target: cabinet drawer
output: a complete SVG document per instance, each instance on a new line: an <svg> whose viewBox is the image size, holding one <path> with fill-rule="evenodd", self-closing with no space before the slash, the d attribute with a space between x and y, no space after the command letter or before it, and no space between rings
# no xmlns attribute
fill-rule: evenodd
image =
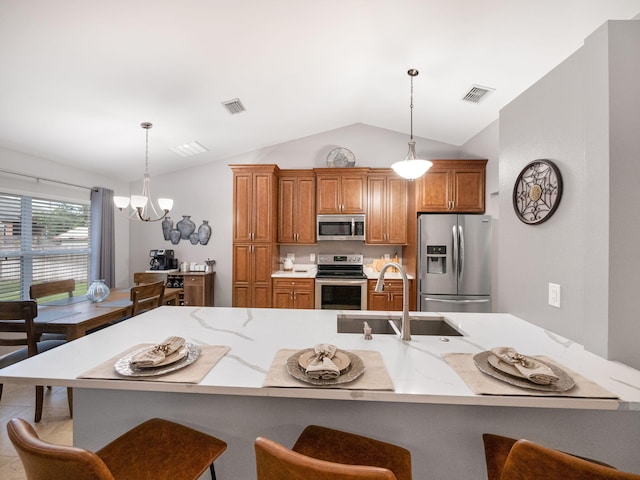
<svg viewBox="0 0 640 480"><path fill-rule="evenodd" d="M205 281L205 280L204 276L200 275L185 275L184 278L184 286L191 285L195 285L200 286L204 285Z"/></svg>
<svg viewBox="0 0 640 480"><path fill-rule="evenodd" d="M294 288L297 290L313 290L314 286L314 279L288 278L273 278L273 288Z"/></svg>

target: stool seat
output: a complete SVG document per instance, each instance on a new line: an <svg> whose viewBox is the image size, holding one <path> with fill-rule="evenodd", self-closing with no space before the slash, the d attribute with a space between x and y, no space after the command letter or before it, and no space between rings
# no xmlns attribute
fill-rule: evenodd
<svg viewBox="0 0 640 480"><path fill-rule="evenodd" d="M23 419L15 418L7 423L8 434L21 459L29 480L158 480L162 479L181 480L197 480L209 467L213 479L216 479L213 463L227 448L227 444L220 439L168 420L153 418L133 428L95 452L79 448L51 444L40 439L31 425Z"/></svg>

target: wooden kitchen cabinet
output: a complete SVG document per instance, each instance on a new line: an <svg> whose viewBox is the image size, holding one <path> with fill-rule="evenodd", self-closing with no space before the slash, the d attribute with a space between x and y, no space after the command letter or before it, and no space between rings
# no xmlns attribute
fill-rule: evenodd
<svg viewBox="0 0 640 480"><path fill-rule="evenodd" d="M375 292L375 287L378 280L368 280L368 288L367 309L381 311L403 311L403 285L401 279L384 279L384 292ZM409 305L414 305L411 302L413 298L413 280L409 280Z"/></svg>
<svg viewBox="0 0 640 480"><path fill-rule="evenodd" d="M290 278L274 278L272 287L273 291L272 304L273 308L306 309L314 309L314 291L315 283L314 279Z"/></svg>
<svg viewBox="0 0 640 480"><path fill-rule="evenodd" d="M483 213L485 209L485 172L487 160L432 160L433 165L424 176L416 180L416 200L418 212Z"/></svg>
<svg viewBox="0 0 640 480"><path fill-rule="evenodd" d="M311 170L281 170L279 174L278 187L278 233L277 237L278 243L289 244L316 244L316 183L315 176Z"/></svg>
<svg viewBox="0 0 640 480"><path fill-rule="evenodd" d="M278 268L278 250L275 245L277 229L276 225L278 200L278 182L277 175L280 169L275 165L231 165L233 173L233 245L232 306L239 307L267 308L271 306L271 273Z"/></svg>
<svg viewBox="0 0 640 480"><path fill-rule="evenodd" d="M214 273L196 273L192 272L183 275L183 304L186 306L214 306Z"/></svg>
<svg viewBox="0 0 640 480"><path fill-rule="evenodd" d="M276 236L275 220L277 216L277 195L278 183L277 174L279 170L276 165L231 165L233 173L233 210L234 214L233 227L233 242L275 242Z"/></svg>
<svg viewBox="0 0 640 480"><path fill-rule="evenodd" d="M314 169L316 176L316 206L317 214L339 214L366 213L367 191L367 178L368 168L329 168L325 169Z"/></svg>
<svg viewBox="0 0 640 480"><path fill-rule="evenodd" d="M408 203L407 190L407 181L397 175L390 169L377 169L371 171L368 177L367 190L368 194L366 225L366 244L398 244L402 245L407 243L407 207Z"/></svg>
<svg viewBox="0 0 640 480"><path fill-rule="evenodd" d="M234 307L271 308L271 274L274 269L273 262L273 244L265 244L256 243L252 244L233 244L233 281L232 302Z"/></svg>

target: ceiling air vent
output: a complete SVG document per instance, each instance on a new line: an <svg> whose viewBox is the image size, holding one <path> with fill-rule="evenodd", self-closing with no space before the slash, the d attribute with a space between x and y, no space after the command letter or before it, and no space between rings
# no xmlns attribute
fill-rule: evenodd
<svg viewBox="0 0 640 480"><path fill-rule="evenodd" d="M208 151L208 149L200 144L196 141L186 144L170 148L171 151L182 157L187 157L199 154Z"/></svg>
<svg viewBox="0 0 640 480"><path fill-rule="evenodd" d="M495 90L493 88L476 85L473 85L463 97L462 100L472 103L478 103L489 93Z"/></svg>
<svg viewBox="0 0 640 480"><path fill-rule="evenodd" d="M227 101L221 103L227 108L227 110L232 114L237 114L246 111L246 109L238 98Z"/></svg>

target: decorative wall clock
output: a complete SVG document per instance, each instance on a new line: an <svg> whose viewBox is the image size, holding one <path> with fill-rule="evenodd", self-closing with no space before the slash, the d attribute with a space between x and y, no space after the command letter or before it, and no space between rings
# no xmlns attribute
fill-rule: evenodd
<svg viewBox="0 0 640 480"><path fill-rule="evenodd" d="M563 187L560 171L554 163L545 159L541 159L533 161L524 167L516 180L513 191L513 204L516 215L523 222L527 224L539 224L551 217L556 210L561 200Z"/></svg>

